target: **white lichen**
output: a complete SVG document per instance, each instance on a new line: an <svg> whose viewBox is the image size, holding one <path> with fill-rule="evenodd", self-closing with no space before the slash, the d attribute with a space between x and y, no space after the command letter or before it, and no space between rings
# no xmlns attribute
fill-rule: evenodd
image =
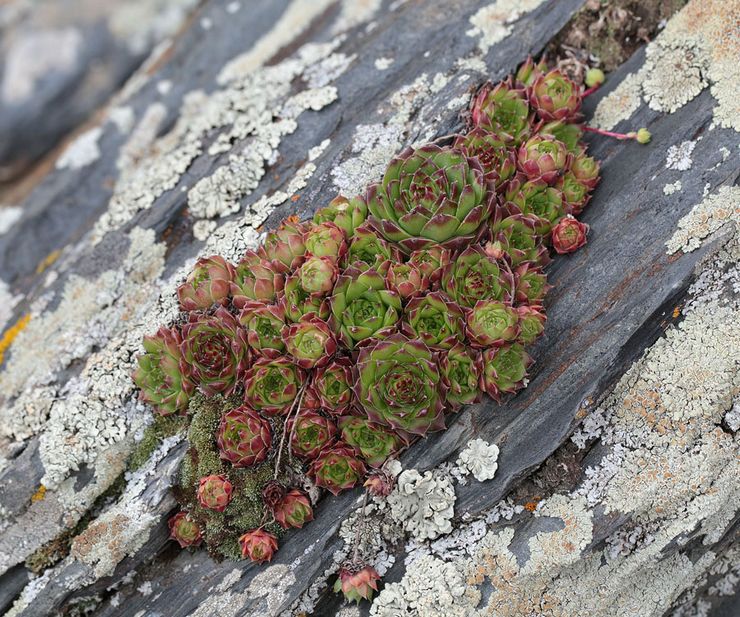
<svg viewBox="0 0 740 617"><path fill-rule="evenodd" d="M683 141L682 144L670 146L667 152L665 164L666 168L681 171L685 171L690 169L692 165L692 161L691 156L696 145L696 141Z"/></svg>
<svg viewBox="0 0 740 617"><path fill-rule="evenodd" d="M478 438L469 441L466 447L460 454L457 460L457 464L463 474L472 473L476 480L482 482L493 478L498 467L497 463L499 452L498 446L494 444L490 444L484 440Z"/></svg>
<svg viewBox="0 0 740 617"><path fill-rule="evenodd" d="M417 470L409 469L404 471L398 476L396 488L387 498L392 518L417 540L434 539L452 530L451 520L454 514L455 493L452 485L448 478L427 471L422 475Z"/></svg>
<svg viewBox="0 0 740 617"><path fill-rule="evenodd" d="M681 180L676 180L675 182L664 185L663 189L663 193L668 196L673 195L673 194L682 190L682 184Z"/></svg>
<svg viewBox="0 0 740 617"><path fill-rule="evenodd" d="M56 169L79 169L90 165L100 157L100 151L98 143L103 131L101 127L94 127L79 135L65 150L57 160L56 165Z"/></svg>
<svg viewBox="0 0 740 617"><path fill-rule="evenodd" d="M690 252L700 247L704 239L713 234L726 225L737 225L740 221L740 187L734 186L721 186L717 193L710 195L693 207L689 213L680 219L677 230L672 237L666 244L669 255L681 250L685 252Z"/></svg>
<svg viewBox="0 0 740 617"><path fill-rule="evenodd" d="M665 28L646 48L644 64L638 72L630 75L598 104L591 124L606 129L611 129L619 122L630 117L639 106L641 98L653 110L673 113L693 99L709 85L712 94L718 103L713 110L714 121L720 126L740 130L740 116L735 85L740 78L740 65L736 60L740 53L740 39L732 29L737 22L738 10L736 5L722 0L691 0L682 10L670 19Z"/></svg>
<svg viewBox="0 0 740 617"><path fill-rule="evenodd" d="M542 4L543 0L498 0L481 8L470 18L470 22L473 27L466 32L468 36L478 38L478 48L482 54L486 54L490 48L510 35L513 30L513 24L525 14L532 11Z"/></svg>

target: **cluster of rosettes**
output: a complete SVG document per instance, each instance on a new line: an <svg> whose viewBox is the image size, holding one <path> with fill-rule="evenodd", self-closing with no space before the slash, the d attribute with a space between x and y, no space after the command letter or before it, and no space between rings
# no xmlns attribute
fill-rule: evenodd
<svg viewBox="0 0 740 617"><path fill-rule="evenodd" d="M146 340L134 378L144 398L163 414L184 413L196 388L207 396L241 394L244 404L224 414L214 436L222 459L236 469L274 460L277 467L287 459L302 462L302 470L314 484L335 494L362 483L371 471L427 433L444 429L446 415L486 394L497 400L524 387L531 360L525 349L544 331L549 252L570 253L585 244L587 227L577 220L599 179L599 164L585 153L580 122L582 88L558 71L527 61L512 78L481 87L471 102L468 133L449 137L447 146L429 145L407 149L390 163L382 180L355 198L336 197L307 223L288 220L234 266L218 255L200 259L178 292L184 325L165 328ZM282 527L300 527L313 516L305 493L274 482L263 489L264 504ZM202 507L220 512L229 507L233 490L227 473L201 478L197 494ZM240 540L243 554L256 561L269 560L278 543L275 536L261 528L246 531ZM200 543L201 533L186 512L171 520L172 535L184 546ZM383 493L376 474L367 486ZM290 453L281 459L283 443Z"/></svg>

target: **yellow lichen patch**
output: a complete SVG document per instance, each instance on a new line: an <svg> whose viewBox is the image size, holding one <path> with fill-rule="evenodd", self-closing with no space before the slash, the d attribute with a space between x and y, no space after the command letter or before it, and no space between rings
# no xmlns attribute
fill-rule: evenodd
<svg viewBox="0 0 740 617"><path fill-rule="evenodd" d="M31 500L32 503L36 502L41 501L45 498L46 493L46 489L45 485L41 484L35 493L32 495Z"/></svg>
<svg viewBox="0 0 740 617"><path fill-rule="evenodd" d="M26 314L19 319L14 325L7 329L0 340L0 366L3 362L5 353L9 348L15 339L28 324L31 318L31 314Z"/></svg>
<svg viewBox="0 0 740 617"><path fill-rule="evenodd" d="M42 273L50 266L56 261L61 253L61 249L57 249L48 254L45 258L40 261L36 268L36 274L38 275Z"/></svg>

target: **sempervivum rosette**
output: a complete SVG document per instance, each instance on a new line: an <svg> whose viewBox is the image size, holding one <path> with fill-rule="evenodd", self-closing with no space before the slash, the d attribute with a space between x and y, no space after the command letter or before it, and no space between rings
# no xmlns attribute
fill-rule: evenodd
<svg viewBox="0 0 740 617"><path fill-rule="evenodd" d="M315 459L321 451L333 444L336 438L337 430L335 423L329 419L317 413L310 411L302 411L287 423L286 429L290 435L290 446L294 455L306 459Z"/></svg>
<svg viewBox="0 0 740 617"><path fill-rule="evenodd" d="M407 263L415 266L428 278L433 290L441 278L442 270L451 262L452 255L451 251L440 246L434 246L427 248L412 252Z"/></svg>
<svg viewBox="0 0 740 617"><path fill-rule="evenodd" d="M341 568L334 586L334 592L342 592L347 601L360 603L360 599L371 600L375 592L377 592L377 581L381 579L377 572L370 566L361 564L349 563Z"/></svg>
<svg viewBox="0 0 740 617"><path fill-rule="evenodd" d="M246 373L244 381L244 397L246 404L254 409L269 415L278 415L287 413L305 380L305 372L285 357L274 358L260 358L252 365Z"/></svg>
<svg viewBox="0 0 740 617"><path fill-rule="evenodd" d="M481 164L484 171L486 180L498 188L512 177L517 170L516 156L514 150L510 148L494 134L481 128L474 128L466 134L457 136L452 146L459 150L469 157L476 157Z"/></svg>
<svg viewBox="0 0 740 617"><path fill-rule="evenodd" d="M367 205L364 199L360 196L349 199L340 195L335 198L325 207L318 210L312 219L314 223L332 222L344 231L347 238L352 239L356 228L364 222L367 216Z"/></svg>
<svg viewBox="0 0 740 617"><path fill-rule="evenodd" d="M516 308L519 319L520 332L519 333L518 342L527 345L532 343L544 332L544 328L546 317L544 310L541 306L532 306L524 304Z"/></svg>
<svg viewBox="0 0 740 617"><path fill-rule="evenodd" d="M397 248L384 240L366 223L356 228L345 259L348 267L360 271L373 270L384 275L390 264L397 261L399 253Z"/></svg>
<svg viewBox="0 0 740 617"><path fill-rule="evenodd" d="M184 360L191 368L193 379L198 385L199 389L207 396L218 394L229 395L244 374L248 360L248 349L245 332L236 319L227 309L221 307L211 316L207 315L191 314L191 320L182 327L182 352Z"/></svg>
<svg viewBox="0 0 740 617"><path fill-rule="evenodd" d="M395 330L400 317L401 301L397 293L386 289L384 278L376 271L371 269L361 273L351 268L338 280L330 300L331 312L330 324L345 347L352 349L359 343L370 338L387 336Z"/></svg>
<svg viewBox="0 0 740 617"><path fill-rule="evenodd" d="M346 445L338 444L322 452L312 463L309 469L309 473L317 486L324 488L337 495L342 491L356 486L363 478L366 472L365 464L357 457L353 449Z"/></svg>
<svg viewBox="0 0 740 617"><path fill-rule="evenodd" d="M542 228L549 228L549 223L540 219L535 214L515 214L507 216L503 209L497 208L497 212L492 221L490 230L492 239L485 245L485 252L495 258L500 259L506 257L513 267L525 261L531 261L543 266L551 261L547 249L543 243Z"/></svg>
<svg viewBox="0 0 740 617"><path fill-rule="evenodd" d="M548 184L553 184L565 171L569 167L572 157L563 143L549 136L534 135L519 147L517 159L518 168L526 175L529 180L540 180Z"/></svg>
<svg viewBox="0 0 740 617"><path fill-rule="evenodd" d="M517 339L520 333L519 318L517 311L513 307L498 301L484 300L478 302L468 314L467 319L467 335L472 346L484 348L494 346L499 346Z"/></svg>
<svg viewBox="0 0 740 617"><path fill-rule="evenodd" d="M271 262L275 270L285 272L296 269L303 262L305 251L303 239L306 229L305 225L288 221L285 221L277 230L268 234L262 246L258 249L258 253L265 259Z"/></svg>
<svg viewBox="0 0 740 617"><path fill-rule="evenodd" d="M582 99L580 87L556 68L547 73L539 75L532 84L530 92L530 101L538 116L544 121L563 120L570 122L578 122L581 117L580 110Z"/></svg>
<svg viewBox="0 0 740 617"><path fill-rule="evenodd" d="M312 224L304 235L304 243L307 255L330 258L332 261L337 262L343 257L347 250L347 243L345 233L335 224L331 222L325 222L317 224Z"/></svg>
<svg viewBox="0 0 740 617"><path fill-rule="evenodd" d="M571 171L567 171L556 183L555 188L562 193L563 207L563 211L572 215L577 215L581 213L591 197L590 189L578 179L575 176Z"/></svg>
<svg viewBox="0 0 740 617"><path fill-rule="evenodd" d="M428 288L430 284L430 279L418 266L412 263L392 263L389 268L385 278L386 284L388 288L398 294L401 299L405 300L415 295L425 292Z"/></svg>
<svg viewBox="0 0 740 617"><path fill-rule="evenodd" d="M529 136L531 128L530 115L530 110L524 89L514 88L510 80L501 82L494 86L489 83L480 88L478 92L471 102L470 114L473 125L484 129L506 144L513 146L517 146Z"/></svg>
<svg viewBox="0 0 740 617"><path fill-rule="evenodd" d="M233 486L225 475L210 475L200 479L197 491L197 496L199 504L204 508L214 510L218 512L223 512L231 501L233 492Z"/></svg>
<svg viewBox="0 0 740 617"><path fill-rule="evenodd" d="M595 159L586 155L581 150L573 160L570 169L575 178L589 189L593 189L597 186L599 179L600 165Z"/></svg>
<svg viewBox="0 0 740 617"><path fill-rule="evenodd" d="M352 388L353 379L352 374L352 362L350 358L337 358L327 365L318 369L314 373L310 389L318 401L320 406L333 415L341 415L351 406L354 396Z"/></svg>
<svg viewBox="0 0 740 617"><path fill-rule="evenodd" d="M447 351L441 353L439 361L441 378L445 389L445 399L455 409L459 409L462 405L477 402L480 398L479 381L482 370L482 358L479 352L468 349L465 345L458 343Z"/></svg>
<svg viewBox="0 0 740 617"><path fill-rule="evenodd" d="M337 350L337 342L333 333L325 322L315 317L303 317L300 322L284 326L282 334L287 352L296 364L302 368L307 369L323 366L328 363Z"/></svg>
<svg viewBox="0 0 740 617"><path fill-rule="evenodd" d="M306 494L297 489L292 489L285 494L279 502L275 504L272 510L273 514L277 523L281 525L284 529L295 528L301 528L305 523L313 520L313 511L308 498Z"/></svg>
<svg viewBox="0 0 740 617"><path fill-rule="evenodd" d="M421 340L412 340L399 332L386 339L373 342L361 350L357 362L358 381L355 386L357 399L371 420L388 427L417 435L444 429L443 403L440 391L440 378L439 369L428 347Z"/></svg>
<svg viewBox="0 0 740 617"><path fill-rule="evenodd" d="M226 305L229 299L230 285L234 275L234 267L221 256L215 255L199 259L185 282L178 287L177 292L178 300L183 311L191 311L209 308L215 303Z"/></svg>
<svg viewBox="0 0 740 617"><path fill-rule="evenodd" d="M562 121L554 121L543 125L537 132L541 135L551 136L564 144L569 152L575 155L581 151L580 140L583 134L583 130L579 124L572 124Z"/></svg>
<svg viewBox="0 0 740 617"><path fill-rule="evenodd" d="M239 407L229 411L222 417L216 434L220 458L229 462L235 467L248 467L258 464L267 458L272 442L272 437L269 423L254 411L246 407Z"/></svg>
<svg viewBox="0 0 740 617"><path fill-rule="evenodd" d="M341 432L341 439L354 448L370 467L376 468L380 466L403 445L403 441L397 434L382 426L374 423L365 418L356 416L346 416L339 419L338 425Z"/></svg>
<svg viewBox="0 0 740 617"><path fill-rule="evenodd" d="M557 253L564 254L574 252L586 244L589 226L579 221L572 216L568 215L562 219L553 229L551 239L553 247Z"/></svg>
<svg viewBox="0 0 740 617"><path fill-rule="evenodd" d="M476 158L469 158L457 150L430 145L414 149L408 148L391 162L380 184L372 185L368 190L368 208L372 215L371 222L386 239L397 243L405 253L438 244L453 249L474 241L491 211L494 191L488 188L481 165Z"/></svg>
<svg viewBox="0 0 740 617"><path fill-rule="evenodd" d="M462 309L443 292L432 292L425 295L416 296L409 301L405 309L404 320L402 324L402 331L411 338L419 339L432 349L449 349L464 338L464 315Z"/></svg>
<svg viewBox="0 0 740 617"><path fill-rule="evenodd" d="M541 180L521 182L518 177L509 183L503 199L505 209L511 214L533 214L539 218L542 225L537 229L544 235L550 232L551 227L566 213L561 192L557 189L548 185Z"/></svg>
<svg viewBox="0 0 740 617"><path fill-rule="evenodd" d="M526 61L519 67L514 77L514 81L521 87L527 87L531 86L539 75L547 71L547 64L542 60L536 63L534 61L531 57L528 57Z"/></svg>
<svg viewBox="0 0 740 617"><path fill-rule="evenodd" d="M510 301L513 292L514 282L513 274L506 263L502 260L498 260L489 255L478 245L474 245L467 248L445 267L442 273L440 286L446 293L462 307L471 308L480 300L494 299L504 301Z"/></svg>
<svg viewBox="0 0 740 617"><path fill-rule="evenodd" d="M331 258L311 256L307 259L293 275L287 278L282 297L286 315L289 320L296 322L302 318L308 316L326 319L329 314L328 306L326 299L334 286L338 272L337 266Z"/></svg>
<svg viewBox="0 0 740 617"><path fill-rule="evenodd" d="M186 512L179 512L168 520L168 525L170 532L170 538L178 542L181 548L185 548L193 546L198 546L202 540L202 533L200 527L194 519Z"/></svg>
<svg viewBox="0 0 740 617"><path fill-rule="evenodd" d="M250 300L268 304L274 302L278 293L283 290L284 276L282 272L276 272L271 263L261 257L254 251L248 251L235 268L234 275L230 286L233 304L238 308L243 308Z"/></svg>
<svg viewBox="0 0 740 617"><path fill-rule="evenodd" d="M239 538L239 543L243 557L247 557L253 562L258 563L269 562L278 547L277 538L272 534L260 528L248 531Z"/></svg>
<svg viewBox="0 0 740 617"><path fill-rule="evenodd" d="M480 387L494 399L500 401L503 393L513 393L524 387L524 383L527 373L527 367L533 362L520 343L513 344L490 348L483 352L483 370L480 381Z"/></svg>
<svg viewBox="0 0 740 617"><path fill-rule="evenodd" d="M159 414L166 415L184 412L195 387L189 376L191 368L184 362L181 350L182 338L178 329L161 327L155 335L143 337L144 353L137 358L138 366L133 375L134 382L141 389L140 396L141 400L152 405Z"/></svg>
<svg viewBox="0 0 740 617"><path fill-rule="evenodd" d="M285 324L285 313L282 305L264 305L256 303L248 303L238 316L239 322L245 329L247 341L251 350L258 355L270 358L277 358L285 351L285 345L282 338L282 331Z"/></svg>
<svg viewBox="0 0 740 617"><path fill-rule="evenodd" d="M541 305L546 294L551 287L547 282L547 277L541 268L530 262L526 262L521 264L515 268L514 274L515 278L515 303L520 304Z"/></svg>

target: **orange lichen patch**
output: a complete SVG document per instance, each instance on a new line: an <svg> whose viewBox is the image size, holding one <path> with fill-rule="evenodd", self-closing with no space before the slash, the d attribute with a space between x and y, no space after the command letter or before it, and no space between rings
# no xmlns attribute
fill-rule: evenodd
<svg viewBox="0 0 740 617"><path fill-rule="evenodd" d="M40 261L36 268L36 274L38 275L42 273L50 266L56 261L61 253L61 249L56 249L47 255L44 259Z"/></svg>
<svg viewBox="0 0 740 617"><path fill-rule="evenodd" d="M681 308L680 306L676 306L673 311L672 316L674 319L678 318L681 313Z"/></svg>
<svg viewBox="0 0 740 617"><path fill-rule="evenodd" d="M298 194L294 195L289 199L293 202L295 202L299 200L300 199L300 195Z"/></svg>
<svg viewBox="0 0 740 617"><path fill-rule="evenodd" d="M45 498L46 490L45 485L41 484L35 493L31 496L31 502L33 503L41 501Z"/></svg>
<svg viewBox="0 0 740 617"><path fill-rule="evenodd" d="M3 363L4 355L20 332L26 328L31 318L30 313L21 317L14 325L7 329L0 340L0 365Z"/></svg>
<svg viewBox="0 0 740 617"><path fill-rule="evenodd" d="M300 222L300 218L299 216L294 214L295 215L291 215L286 218L286 222L295 224Z"/></svg>
<svg viewBox="0 0 740 617"><path fill-rule="evenodd" d="M534 512L536 509L538 504L541 500L542 499L538 497L534 497L533 500L526 502L524 505L525 510L529 511L530 512Z"/></svg>

